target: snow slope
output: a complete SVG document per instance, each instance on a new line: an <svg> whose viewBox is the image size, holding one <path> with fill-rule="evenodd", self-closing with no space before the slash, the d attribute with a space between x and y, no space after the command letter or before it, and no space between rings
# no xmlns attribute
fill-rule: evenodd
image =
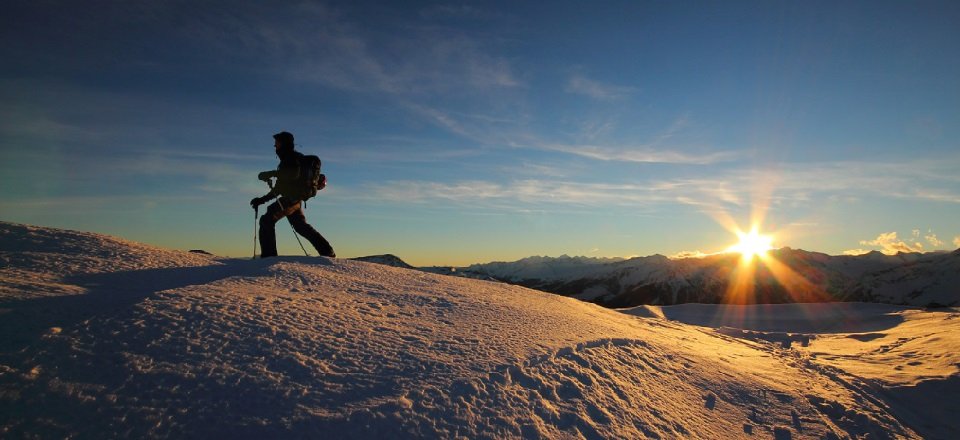
<svg viewBox="0 0 960 440"><path fill-rule="evenodd" d="M813 344L803 349L770 339L773 333L696 326L665 318L664 310L634 310L643 318L563 297L499 283L446 276L358 261L297 257L250 261L214 259L200 255L163 250L98 235L0 223L0 279L5 289L0 308L0 433L3 437L400 438L865 438L956 437L960 432L954 418L927 409L958 399L955 370L920 374L899 383L903 393L881 380L858 375L839 354L882 366L886 360L823 344L821 351L832 356L827 363ZM953 363L956 311L933 314L907 309L881 312L943 320L940 342L919 340L909 349L923 359L939 356ZM912 319L879 319L868 331L897 337L926 328L900 328ZM868 344L888 337L854 336Z"/></svg>
<svg viewBox="0 0 960 440"><path fill-rule="evenodd" d="M689 324L716 328L718 332L742 339L777 343L792 348L793 352L811 365L844 380L854 378L866 386L874 388L889 407L913 420L929 438L958 438L958 422L952 421L960 411L960 351L960 314L958 309L940 309L925 311L883 304L847 303L824 303L743 306L690 304L663 307L645 306L620 310L625 313L637 316L658 317Z"/></svg>

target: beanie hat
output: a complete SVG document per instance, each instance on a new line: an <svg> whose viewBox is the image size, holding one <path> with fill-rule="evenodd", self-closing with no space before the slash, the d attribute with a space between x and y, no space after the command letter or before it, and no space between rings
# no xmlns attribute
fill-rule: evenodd
<svg viewBox="0 0 960 440"><path fill-rule="evenodd" d="M281 147L290 149L292 150L294 146L294 137L291 133L284 131L278 133L273 135L274 139L280 142Z"/></svg>

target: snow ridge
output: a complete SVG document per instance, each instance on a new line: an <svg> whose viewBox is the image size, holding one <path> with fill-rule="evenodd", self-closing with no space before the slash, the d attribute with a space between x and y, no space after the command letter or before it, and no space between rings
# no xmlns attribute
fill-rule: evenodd
<svg viewBox="0 0 960 440"><path fill-rule="evenodd" d="M0 223L4 243L22 243L13 252L4 247L2 281L11 293L0 300L0 333L11 336L0 341L0 432L12 437L452 438L688 438L807 438L956 436L960 431L954 421L936 412L911 413L887 395L892 392L883 380L868 380L844 370L842 361L823 365L814 354L754 336L744 338L657 317L641 318L568 298L501 283L445 276L360 261L299 257L253 260L206 259L201 255L152 248L96 235ZM956 383L956 371L927 370L929 375L916 383L896 382L903 389ZM918 312L870 329L896 336L899 324L959 315ZM947 350L919 358L922 350L903 342L903 348L924 362L958 362ZM45 274L64 291L52 292L44 285L25 283L24 274ZM111 271L111 255L128 255L136 262ZM888 335L877 338L845 339L858 344L887 344ZM82 246L57 249L55 242L80 239ZM952 345L952 333L928 336ZM63 262L75 265L61 276L55 269ZM911 406L945 403L913 398ZM30 245L33 236L48 237L35 248ZM907 354L894 346L883 355ZM888 313L909 314L915 311L896 309ZM958 400L948 392L945 402Z"/></svg>

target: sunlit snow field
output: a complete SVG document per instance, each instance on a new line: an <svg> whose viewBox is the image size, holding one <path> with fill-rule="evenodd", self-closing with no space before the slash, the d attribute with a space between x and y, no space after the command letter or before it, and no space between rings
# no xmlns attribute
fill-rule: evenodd
<svg viewBox="0 0 960 440"><path fill-rule="evenodd" d="M0 222L0 433L4 437L378 438L958 438L960 314L956 309L928 310L862 303L726 306L695 304L615 310L512 285L439 275L350 260L297 257L246 261L161 249L100 235Z"/></svg>

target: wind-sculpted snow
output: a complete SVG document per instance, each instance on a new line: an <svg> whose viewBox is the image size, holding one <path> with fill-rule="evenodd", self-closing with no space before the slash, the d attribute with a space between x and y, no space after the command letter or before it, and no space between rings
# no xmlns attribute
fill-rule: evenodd
<svg viewBox="0 0 960 440"><path fill-rule="evenodd" d="M0 332L0 431L3 437L84 438L571 438L916 438L928 434L952 436L958 432L953 419L932 420L885 399L888 391L914 405L942 403L894 390L842 370L843 362L819 363L812 353L765 340L762 334L739 334L670 321L652 309L647 319L567 298L500 283L452 277L358 261L297 257L250 261L210 259L123 242L82 233L83 246L60 251L54 246L35 251L26 245L11 252L2 281L19 289L0 303ZM17 277L47 271L46 261L101 261L63 274L49 273L50 280L73 290L55 293ZM142 267L110 269L109 252L139 253ZM871 327L871 332L893 332L898 320ZM44 259L18 259L17 253L44 252ZM29 227L55 240L60 231Z"/></svg>

